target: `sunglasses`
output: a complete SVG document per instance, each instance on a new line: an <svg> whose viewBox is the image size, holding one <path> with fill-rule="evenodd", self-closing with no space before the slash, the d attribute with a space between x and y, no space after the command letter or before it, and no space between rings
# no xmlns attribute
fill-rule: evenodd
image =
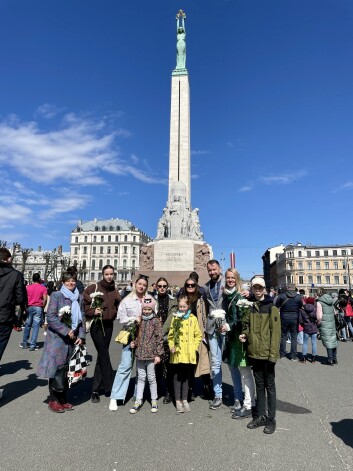
<svg viewBox="0 0 353 471"><path fill-rule="evenodd" d="M197 286L194 284L186 284L187 289L188 288L192 288Z"/></svg>
<svg viewBox="0 0 353 471"><path fill-rule="evenodd" d="M157 285L158 288L167 288L167 285Z"/></svg>

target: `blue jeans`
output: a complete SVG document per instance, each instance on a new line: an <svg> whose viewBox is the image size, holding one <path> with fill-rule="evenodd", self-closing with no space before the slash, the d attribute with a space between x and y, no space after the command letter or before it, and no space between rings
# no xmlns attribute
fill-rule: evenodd
<svg viewBox="0 0 353 471"><path fill-rule="evenodd" d="M307 356L309 338L311 338L312 350L312 355L315 356L317 355L317 333L314 333L310 334L304 333L304 340L302 352L303 356Z"/></svg>
<svg viewBox="0 0 353 471"><path fill-rule="evenodd" d="M27 310L28 315L25 323L25 327L23 337L23 343L25 347L28 342L30 335L31 327L32 329L32 335L30 343L30 348L35 348L39 331L40 326L43 320L43 308L36 306L29 306Z"/></svg>
<svg viewBox="0 0 353 471"><path fill-rule="evenodd" d="M353 329L350 317L345 317L345 320L347 324L347 326L350 332L352 338L353 336ZM347 338L346 327L341 330L342 339L343 338L345 341Z"/></svg>
<svg viewBox="0 0 353 471"><path fill-rule="evenodd" d="M229 369L231 374L234 391L234 400L238 399L239 401L243 401L244 397L243 393L241 376L240 372L239 367L229 365Z"/></svg>
<svg viewBox="0 0 353 471"><path fill-rule="evenodd" d="M110 398L117 400L125 401L126 396L128 389L132 370L133 364L133 357L131 349L129 345L124 346L122 350L121 361L117 370L114 381L112 389Z"/></svg>
<svg viewBox="0 0 353 471"><path fill-rule="evenodd" d="M222 371L221 367L222 363L222 355L224 347L225 340L225 336L214 332L213 334L209 334L208 337L211 356L211 364L212 374L213 386L215 397L219 397L222 398Z"/></svg>

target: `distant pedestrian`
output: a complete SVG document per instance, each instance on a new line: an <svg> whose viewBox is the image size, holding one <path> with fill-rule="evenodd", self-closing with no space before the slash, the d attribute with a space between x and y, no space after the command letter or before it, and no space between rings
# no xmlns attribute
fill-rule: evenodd
<svg viewBox="0 0 353 471"><path fill-rule="evenodd" d="M12 259L10 251L7 249L2 247L0 250L0 361L2 357L10 337L13 326L16 320L16 306L20 306L20 308L24 310L27 304L27 295L24 283L23 275L12 267Z"/></svg>
<svg viewBox="0 0 353 471"><path fill-rule="evenodd" d="M27 286L28 305L27 314L24 330L22 343L19 344L20 348L27 349L29 344L29 351L33 351L38 350L37 341L40 326L44 323L44 308L47 302L47 288L42 285L39 273L34 273L32 279L33 283ZM31 330L32 328L32 333L31 340L29 341Z"/></svg>
<svg viewBox="0 0 353 471"><path fill-rule="evenodd" d="M301 310L299 316L299 322L303 329L304 334L303 343L302 357L299 361L302 363L306 363L307 359L308 343L310 338L312 347L312 363L316 363L317 347L317 334L318 330L317 325L317 318L316 313L315 298L307 297Z"/></svg>
<svg viewBox="0 0 353 471"><path fill-rule="evenodd" d="M325 288L319 288L317 291L317 322L320 330L320 334L322 342L327 351L327 357L326 365L332 366L338 363L337 356L337 345L338 345L334 310L332 298Z"/></svg>

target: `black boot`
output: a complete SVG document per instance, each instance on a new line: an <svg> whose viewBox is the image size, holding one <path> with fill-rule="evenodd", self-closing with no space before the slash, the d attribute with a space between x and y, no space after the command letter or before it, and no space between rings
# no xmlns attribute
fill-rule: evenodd
<svg viewBox="0 0 353 471"><path fill-rule="evenodd" d="M304 363L306 363L307 359L308 358L304 355L300 358L299 362Z"/></svg>
<svg viewBox="0 0 353 471"><path fill-rule="evenodd" d="M312 356L312 363L316 363L316 356Z"/></svg>

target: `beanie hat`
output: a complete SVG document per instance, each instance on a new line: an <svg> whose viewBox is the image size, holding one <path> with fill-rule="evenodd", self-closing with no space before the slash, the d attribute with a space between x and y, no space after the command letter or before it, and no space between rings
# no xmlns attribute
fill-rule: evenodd
<svg viewBox="0 0 353 471"><path fill-rule="evenodd" d="M147 307L147 308L151 308L155 313L156 302L153 297L149 296L145 296L143 299L142 304L142 310Z"/></svg>
<svg viewBox="0 0 353 471"><path fill-rule="evenodd" d="M305 300L305 304L315 304L315 298L311 297L307 297Z"/></svg>

